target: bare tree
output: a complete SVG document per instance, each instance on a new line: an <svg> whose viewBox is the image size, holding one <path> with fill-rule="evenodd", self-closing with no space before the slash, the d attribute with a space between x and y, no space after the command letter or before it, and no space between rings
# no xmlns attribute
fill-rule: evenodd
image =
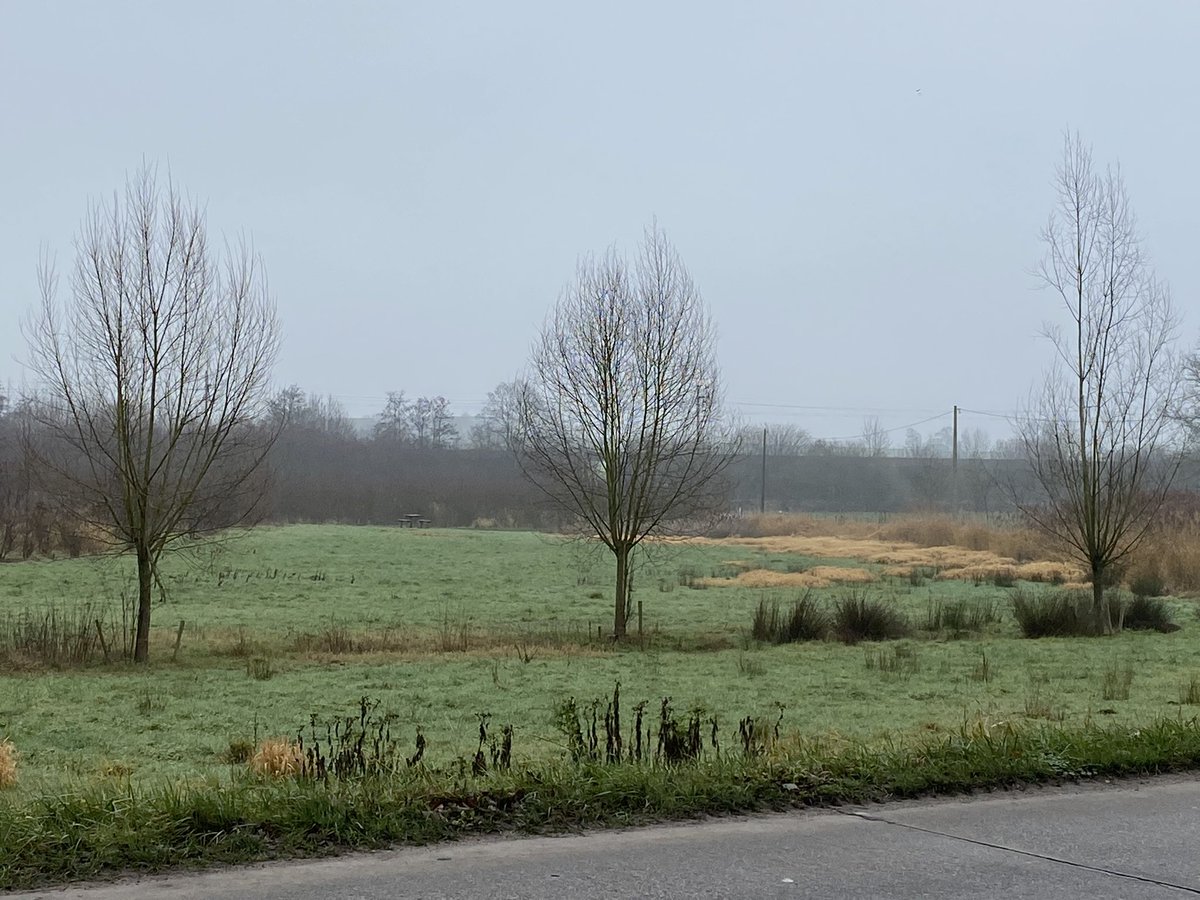
<svg viewBox="0 0 1200 900"><path fill-rule="evenodd" d="M1092 610L1098 630L1110 634L1115 626L1103 591L1112 571L1138 546L1171 485L1180 461L1174 414L1181 387L1181 371L1173 349L1177 322L1167 287L1156 280L1143 251L1120 169L1094 170L1090 150L1077 136L1067 136L1056 180L1057 204L1041 236L1047 252L1036 273L1060 301L1067 316L1066 328L1045 327L1057 357L1030 403L1029 415L1019 423L1020 435L1041 495L1039 502L1021 507L1041 530L1068 549L1089 571L1093 587Z"/></svg>
<svg viewBox="0 0 1200 900"><path fill-rule="evenodd" d="M732 442L725 440L714 329L702 299L673 247L655 225L646 231L637 261L631 264L611 250L601 259L586 258L580 261L575 281L566 287L534 346L520 405L519 456L525 471L535 484L609 548L617 561L613 636L623 639L630 611L630 562L632 551L647 537L684 520L712 512L724 504L717 477L732 460Z"/></svg>
<svg viewBox="0 0 1200 900"><path fill-rule="evenodd" d="M297 385L293 384L279 390L267 403L267 422L277 430L289 429L295 431L313 432L343 440L353 440L355 436L353 426L343 405L332 396L309 395Z"/></svg>
<svg viewBox="0 0 1200 900"><path fill-rule="evenodd" d="M476 449L514 449L516 445L515 436L518 426L520 399L523 385L518 381L500 383L493 391L489 392L487 400L480 413L481 422L472 427L470 437L471 445Z"/></svg>
<svg viewBox="0 0 1200 900"><path fill-rule="evenodd" d="M414 446L424 449L451 449L457 442L458 434L449 411L449 403L443 396L418 398L410 409L410 428Z"/></svg>
<svg viewBox="0 0 1200 900"><path fill-rule="evenodd" d="M880 419L876 416L864 417L862 429L862 442L865 454L870 457L885 457L890 449L890 441L887 430L883 428Z"/></svg>
<svg viewBox="0 0 1200 900"><path fill-rule="evenodd" d="M253 425L261 415L279 339L274 303L269 297L261 261L243 244L214 255L208 244L204 211L186 201L172 182L160 187L155 170L147 166L127 182L123 195L91 205L76 238L77 251L67 300L59 301L54 264L44 259L40 272L41 306L26 321L31 366L39 380L37 454L44 470L57 477L56 491L73 512L90 522L120 548L135 553L139 580L134 659L147 661L152 595L163 553L182 540L247 521L256 508L263 486L251 476L259 469L272 439L271 430Z"/></svg>
<svg viewBox="0 0 1200 900"><path fill-rule="evenodd" d="M406 446L412 442L411 419L412 404L406 399L403 391L392 391L387 394L386 403L374 426L374 435L376 439Z"/></svg>
<svg viewBox="0 0 1200 900"><path fill-rule="evenodd" d="M800 456L808 452L812 444L811 435L804 429L793 424L776 423L765 426L746 426L739 431L743 446L761 447L763 427L765 427L767 436L766 444L768 456Z"/></svg>

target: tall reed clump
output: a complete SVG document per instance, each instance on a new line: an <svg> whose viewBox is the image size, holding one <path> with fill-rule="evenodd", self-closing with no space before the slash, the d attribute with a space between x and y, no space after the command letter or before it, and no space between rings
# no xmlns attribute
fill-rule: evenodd
<svg viewBox="0 0 1200 900"><path fill-rule="evenodd" d="M8 611L0 620L0 663L10 665L31 663L56 668L81 666L126 655L130 644L125 628L107 606L98 606L86 601L78 604L51 604L41 607L29 606L17 611Z"/></svg>
<svg viewBox="0 0 1200 900"><path fill-rule="evenodd" d="M879 641L904 637L910 632L910 624L904 615L885 599L869 598L865 592L850 591L834 602L833 628L839 640L850 645L865 640Z"/></svg>
<svg viewBox="0 0 1200 900"><path fill-rule="evenodd" d="M788 610L782 609L778 599L768 600L764 597L758 603L752 620L751 635L755 640L777 644L813 640L824 640L828 635L832 625L829 611L813 596L811 591L807 591L796 599Z"/></svg>
<svg viewBox="0 0 1200 900"><path fill-rule="evenodd" d="M1091 601L1090 596L1077 591L1061 590L1036 595L1018 588L1011 597L1013 613L1023 636L1027 638L1082 636L1096 635L1097 631L1095 623L1087 612L1087 606Z"/></svg>
<svg viewBox="0 0 1200 900"><path fill-rule="evenodd" d="M1058 590L1037 595L1018 589L1012 596L1013 612L1023 636L1027 638L1093 636L1102 633L1092 611L1091 593L1072 590ZM1106 600L1112 621L1127 630L1154 630L1164 633L1176 631L1180 627L1173 622L1169 607L1159 598L1135 596L1129 598L1111 589Z"/></svg>
<svg viewBox="0 0 1200 900"><path fill-rule="evenodd" d="M15 747L9 739L2 739L0 743L0 790L13 787L17 780L17 761L18 755Z"/></svg>

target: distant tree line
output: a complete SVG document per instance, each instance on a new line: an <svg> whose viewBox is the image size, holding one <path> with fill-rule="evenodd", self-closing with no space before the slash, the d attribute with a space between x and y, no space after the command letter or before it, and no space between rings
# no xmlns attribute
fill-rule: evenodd
<svg viewBox="0 0 1200 900"><path fill-rule="evenodd" d="M391 524L416 513L438 525L557 528L563 516L523 474L510 447L516 384L497 386L467 434L459 435L441 397L421 406L436 413L424 424L358 430L340 401L291 385L272 395L262 429L279 433L267 456L268 485L261 509L268 521ZM795 426L768 425L765 508L770 511L860 513L940 510L992 514L1015 512L1014 497L1037 497L1026 460L1011 453L1009 442L990 443L981 432L960 432L957 470L940 433L925 438L909 432L900 446L813 440ZM41 495L26 442L34 425L28 399L15 401L0 392L0 560L89 550L88 532ZM762 425L744 427L742 450L728 470L728 508L733 514L757 512L763 504ZM1200 467L1188 462L1174 484L1180 491L1200 487ZM387 398L392 411L415 410L420 401L405 401L397 391Z"/></svg>

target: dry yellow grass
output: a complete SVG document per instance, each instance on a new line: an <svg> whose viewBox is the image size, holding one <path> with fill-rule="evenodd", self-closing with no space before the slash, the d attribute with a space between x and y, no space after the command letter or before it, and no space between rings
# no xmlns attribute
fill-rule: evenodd
<svg viewBox="0 0 1200 900"><path fill-rule="evenodd" d="M249 766L256 774L274 777L291 777L300 773L303 766L303 758L298 744L285 738L264 740L260 743L249 761Z"/></svg>
<svg viewBox="0 0 1200 900"><path fill-rule="evenodd" d="M789 553L826 558L854 559L885 566L882 574L904 576L917 568L937 570L938 577L961 579L990 578L999 571L1018 579L1086 586L1086 572L1063 551L1034 529L1017 526L998 527L974 520L934 514L891 517L882 522L847 518L781 514L742 517L727 524L727 536L715 539L715 543L753 547L764 552ZM1159 576L1169 592L1177 594L1200 593L1200 509L1187 508L1180 510L1168 509L1127 562L1126 579L1130 582L1145 576Z"/></svg>
<svg viewBox="0 0 1200 900"><path fill-rule="evenodd" d="M901 543L924 547L957 546L975 550L985 550L1020 561L1054 558L1058 556L1042 535L1032 529L1016 526L1002 527L945 515L908 515L891 517L882 522L839 517L821 517L785 514L768 514L732 520L727 526L728 537L769 537L773 536L830 537Z"/></svg>
<svg viewBox="0 0 1200 900"><path fill-rule="evenodd" d="M17 778L17 751L9 739L0 740L0 789L10 788L16 784Z"/></svg>
<svg viewBox="0 0 1200 900"><path fill-rule="evenodd" d="M710 540L718 544L750 547L761 552L838 559L852 559L883 566L884 575L907 576L915 570L932 570L940 579L989 580L1000 574L1023 580L1049 582L1078 581L1084 577L1078 565L1062 560L1031 532L1023 529L991 529L977 523L961 523L949 518L913 517L879 525L861 522L824 520L805 517L789 517L785 522L793 526L792 533L755 536L734 536ZM732 582L749 587L788 586L824 587L831 583L855 579L800 573L801 577L762 570L745 573ZM785 523L784 516L766 517L770 525L781 529ZM724 579L707 579L705 584L731 583ZM839 534L812 533L819 530L844 532ZM902 540L901 535L921 540ZM939 538L949 543L932 543ZM760 522L754 530L766 528ZM1012 554L1000 552L1007 547Z"/></svg>
<svg viewBox="0 0 1200 900"><path fill-rule="evenodd" d="M697 580L697 584L709 587L726 587L730 586L754 588L787 587L814 588L847 583L866 583L874 580L874 575L866 569L828 566L817 566L803 572L784 572L762 569L755 569L743 572L734 578L706 578Z"/></svg>
<svg viewBox="0 0 1200 900"><path fill-rule="evenodd" d="M1127 573L1130 581L1139 576L1157 575L1163 579L1168 589L1173 593L1186 593L1200 591L1200 524L1192 522L1176 522L1152 530L1130 558Z"/></svg>
<svg viewBox="0 0 1200 900"><path fill-rule="evenodd" d="M938 578L961 580L979 580L988 581L1000 576L1018 580L1059 584L1078 581L1084 577L1077 564L1045 561L1017 564L1010 560L996 564L969 565L958 568L948 568L938 573Z"/></svg>

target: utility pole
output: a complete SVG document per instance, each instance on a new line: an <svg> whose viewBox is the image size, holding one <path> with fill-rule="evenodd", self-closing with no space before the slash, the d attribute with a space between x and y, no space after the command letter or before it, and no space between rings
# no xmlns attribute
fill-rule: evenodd
<svg viewBox="0 0 1200 900"><path fill-rule="evenodd" d="M959 408L956 404L953 408L952 449L952 466L955 472L957 472L959 455L958 450L958 420Z"/></svg>
<svg viewBox="0 0 1200 900"><path fill-rule="evenodd" d="M763 430L762 446L761 479L760 513L765 514L766 482L767 452L767 429L765 426Z"/></svg>
<svg viewBox="0 0 1200 900"><path fill-rule="evenodd" d="M958 406L954 404L953 409L952 444L952 508L954 513L958 514L960 501L959 494L958 463L959 454L958 449L958 418L959 410Z"/></svg>

